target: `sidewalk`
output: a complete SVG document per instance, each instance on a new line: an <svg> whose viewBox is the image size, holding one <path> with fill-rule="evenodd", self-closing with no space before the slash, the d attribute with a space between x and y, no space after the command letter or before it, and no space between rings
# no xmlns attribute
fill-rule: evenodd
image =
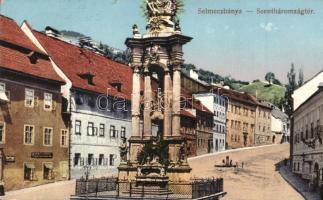
<svg viewBox="0 0 323 200"><path fill-rule="evenodd" d="M6 194L4 197L0 197L1 200L69 200L70 196L75 194L75 180L71 180L69 181L64 181L47 184L18 190L6 192Z"/></svg>
<svg viewBox="0 0 323 200"><path fill-rule="evenodd" d="M307 186L302 179L293 174L286 166L280 165L279 170L280 173L285 180L297 191L307 200L321 200L318 192L309 192Z"/></svg>

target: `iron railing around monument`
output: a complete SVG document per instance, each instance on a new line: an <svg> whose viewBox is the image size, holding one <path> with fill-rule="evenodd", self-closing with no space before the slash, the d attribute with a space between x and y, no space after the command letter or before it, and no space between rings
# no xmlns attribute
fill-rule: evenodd
<svg viewBox="0 0 323 200"><path fill-rule="evenodd" d="M226 192L223 192L223 178L213 179L194 179L190 182L186 182L168 183L165 188L154 187L142 184L139 185L134 182L130 182L126 180L119 180L114 177L110 177L110 178L92 179L87 180L83 179L76 180L76 189L75 196L72 196L71 199L76 200L83 199L86 197L100 197L100 199L122 199L124 198L129 199L133 198L140 199L186 199L219 199L219 197L224 196Z"/></svg>
<svg viewBox="0 0 323 200"><path fill-rule="evenodd" d="M117 187L118 179L114 177L106 177L108 178L91 179L85 180L87 179L78 179L76 180L76 184L75 195L79 196L80 195L89 195L89 194L97 196L98 194L102 192L115 191L117 190Z"/></svg>
<svg viewBox="0 0 323 200"><path fill-rule="evenodd" d="M192 197L193 199L207 196L211 196L214 194L218 193L223 192L223 178L214 179L214 178L212 179L194 179L192 182Z"/></svg>

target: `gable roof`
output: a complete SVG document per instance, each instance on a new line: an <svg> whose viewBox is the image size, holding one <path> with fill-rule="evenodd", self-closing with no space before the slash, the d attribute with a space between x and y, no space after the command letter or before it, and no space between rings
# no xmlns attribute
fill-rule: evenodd
<svg viewBox="0 0 323 200"><path fill-rule="evenodd" d="M10 71L12 71L28 75L34 77L42 79L50 80L61 83L65 82L58 76L54 70L48 57L40 52L41 52L28 38L19 27L16 22L11 19L4 16L0 15L0 68ZM31 62L30 57L34 55L37 59L35 63Z"/></svg>
<svg viewBox="0 0 323 200"><path fill-rule="evenodd" d="M210 85L210 89L214 91L214 93L218 93L217 92L222 96L229 98L231 100L237 101L241 103L248 104L254 106L258 105L258 104L251 95L250 95L246 93L237 91L230 89L225 89L227 88L212 85L211 87Z"/></svg>
<svg viewBox="0 0 323 200"><path fill-rule="evenodd" d="M119 96L129 100L131 99L132 85L132 69L128 66L111 60L103 56L86 49L84 49L57 39L52 38L44 34L34 30L32 32L52 59L59 67L67 77L71 80L73 87L89 91L91 91L103 94L107 94L107 90L109 89L109 95L114 96ZM84 77L85 73L93 77L93 84L89 84L87 80ZM112 85L116 83L121 83L122 87L120 92Z"/></svg>
<svg viewBox="0 0 323 200"><path fill-rule="evenodd" d="M1 26L0 33L0 40L5 41L12 44L40 53L42 52L28 39L28 38L23 32L14 20L5 16L1 15L0 16L0 28Z"/></svg>

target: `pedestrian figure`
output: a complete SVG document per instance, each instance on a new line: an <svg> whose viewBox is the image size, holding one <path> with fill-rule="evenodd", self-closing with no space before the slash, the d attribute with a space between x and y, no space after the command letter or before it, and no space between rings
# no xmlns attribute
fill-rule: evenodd
<svg viewBox="0 0 323 200"><path fill-rule="evenodd" d="M242 169L244 166L244 162L241 163Z"/></svg>
<svg viewBox="0 0 323 200"><path fill-rule="evenodd" d="M230 161L230 168L232 165L232 158Z"/></svg>

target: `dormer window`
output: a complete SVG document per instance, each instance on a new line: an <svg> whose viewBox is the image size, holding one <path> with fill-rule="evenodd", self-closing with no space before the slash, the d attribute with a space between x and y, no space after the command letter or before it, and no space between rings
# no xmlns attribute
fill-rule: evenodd
<svg viewBox="0 0 323 200"><path fill-rule="evenodd" d="M36 64L38 59L38 58L35 52L31 51L33 52L30 52L27 56L29 59L31 64Z"/></svg>
<svg viewBox="0 0 323 200"><path fill-rule="evenodd" d="M112 82L109 84L119 92L121 92L122 88L122 84L119 82Z"/></svg>
<svg viewBox="0 0 323 200"><path fill-rule="evenodd" d="M88 84L91 85L95 85L93 80L95 76L96 75L89 73L91 72L89 72L80 74L79 75L82 79L87 80Z"/></svg>

